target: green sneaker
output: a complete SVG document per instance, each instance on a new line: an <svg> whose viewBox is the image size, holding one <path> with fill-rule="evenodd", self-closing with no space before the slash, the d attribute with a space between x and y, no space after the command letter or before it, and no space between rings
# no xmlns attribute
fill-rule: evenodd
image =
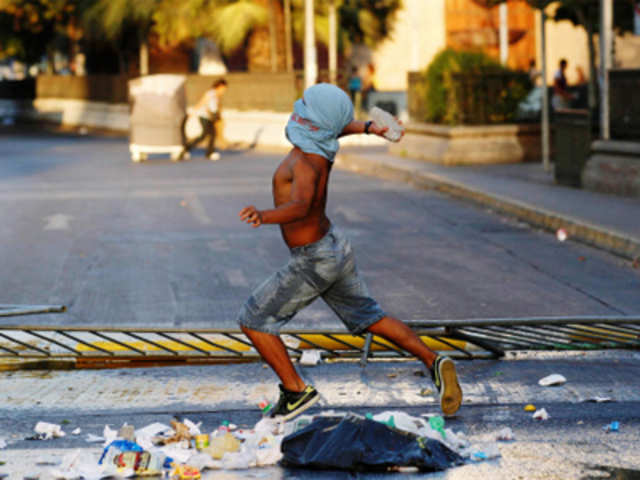
<svg viewBox="0 0 640 480"><path fill-rule="evenodd" d="M454 362L449 357L437 356L431 370L431 375L434 383L439 393L441 409L445 416L450 416L455 414L460 407L462 400L462 391L459 385Z"/></svg>
<svg viewBox="0 0 640 480"><path fill-rule="evenodd" d="M316 403L319 399L318 393L314 387L309 385L301 392L293 392L286 390L280 383L279 387L281 392L280 397L277 403L268 413L269 418L280 417L284 420L287 421L293 418L309 408Z"/></svg>

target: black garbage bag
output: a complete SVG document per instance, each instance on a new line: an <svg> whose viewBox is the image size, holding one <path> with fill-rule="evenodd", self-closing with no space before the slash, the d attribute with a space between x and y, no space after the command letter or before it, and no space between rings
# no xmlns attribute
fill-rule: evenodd
<svg viewBox="0 0 640 480"><path fill-rule="evenodd" d="M341 469L359 471L384 471L394 466L413 466L424 472L440 471L464 463L462 457L439 441L420 437L356 415L348 415L344 417L320 417L304 428L284 438L281 447L283 455L282 465L292 467L301 467L319 469Z"/></svg>

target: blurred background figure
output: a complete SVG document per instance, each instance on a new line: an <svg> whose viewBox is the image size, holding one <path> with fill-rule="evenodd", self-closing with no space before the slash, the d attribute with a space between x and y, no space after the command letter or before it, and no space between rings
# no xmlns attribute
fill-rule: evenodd
<svg viewBox="0 0 640 480"><path fill-rule="evenodd" d="M362 104L362 79L356 66L354 66L348 81L348 88L352 102L353 102L356 114L356 118L361 110Z"/></svg>
<svg viewBox="0 0 640 480"><path fill-rule="evenodd" d="M567 60L563 58L559 63L559 67L554 76L552 104L554 110L570 108L573 95L568 89L568 85L566 75L566 71L568 64Z"/></svg>
<svg viewBox="0 0 640 480"><path fill-rule="evenodd" d="M220 159L220 153L215 151L216 129L216 124L221 118L221 100L227 88L227 81L224 79L218 79L212 84L211 88L206 91L189 113L189 117L198 117L201 128L200 133L195 138L189 139L187 124L190 120L185 123L184 142L185 148L184 159L190 158L190 152L195 146L208 137L208 141L206 149L206 157L210 160L215 161Z"/></svg>

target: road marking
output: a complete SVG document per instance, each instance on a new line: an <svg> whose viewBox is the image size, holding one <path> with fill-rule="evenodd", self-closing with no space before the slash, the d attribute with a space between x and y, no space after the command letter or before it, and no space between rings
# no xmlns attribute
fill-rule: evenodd
<svg viewBox="0 0 640 480"><path fill-rule="evenodd" d="M347 221L352 222L369 222L370 218L364 215L360 214L357 210L344 206L340 206L335 209L335 213L343 215Z"/></svg>
<svg viewBox="0 0 640 480"><path fill-rule="evenodd" d="M193 216L200 224L204 225L208 225L212 224L212 220L207 214L205 209L203 205L196 194L192 192L190 192L185 195L186 206L189 210Z"/></svg>
<svg viewBox="0 0 640 480"><path fill-rule="evenodd" d="M70 230L70 222L74 217L70 215L60 214L56 214L45 217L46 225L44 226L44 230Z"/></svg>
<svg viewBox="0 0 640 480"><path fill-rule="evenodd" d="M229 244L228 244L227 240L223 239L217 239L207 243L207 244L212 250L217 251L226 251L230 250Z"/></svg>
<svg viewBox="0 0 640 480"><path fill-rule="evenodd" d="M240 269L231 269L224 272L230 284L235 287L249 287L248 282L243 273Z"/></svg>

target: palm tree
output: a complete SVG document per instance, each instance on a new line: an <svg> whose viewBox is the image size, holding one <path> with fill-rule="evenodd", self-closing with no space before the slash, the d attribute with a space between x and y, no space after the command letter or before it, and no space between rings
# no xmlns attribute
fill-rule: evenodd
<svg viewBox="0 0 640 480"><path fill-rule="evenodd" d="M134 1L126 0L85 0L86 7L84 19L87 30L95 36L104 35L108 40L116 41L132 31L137 32L137 39L139 55L139 67L141 76L149 73L148 54L148 37L153 24L153 16L160 4L160 0L138 0ZM121 69L123 67L121 58Z"/></svg>

